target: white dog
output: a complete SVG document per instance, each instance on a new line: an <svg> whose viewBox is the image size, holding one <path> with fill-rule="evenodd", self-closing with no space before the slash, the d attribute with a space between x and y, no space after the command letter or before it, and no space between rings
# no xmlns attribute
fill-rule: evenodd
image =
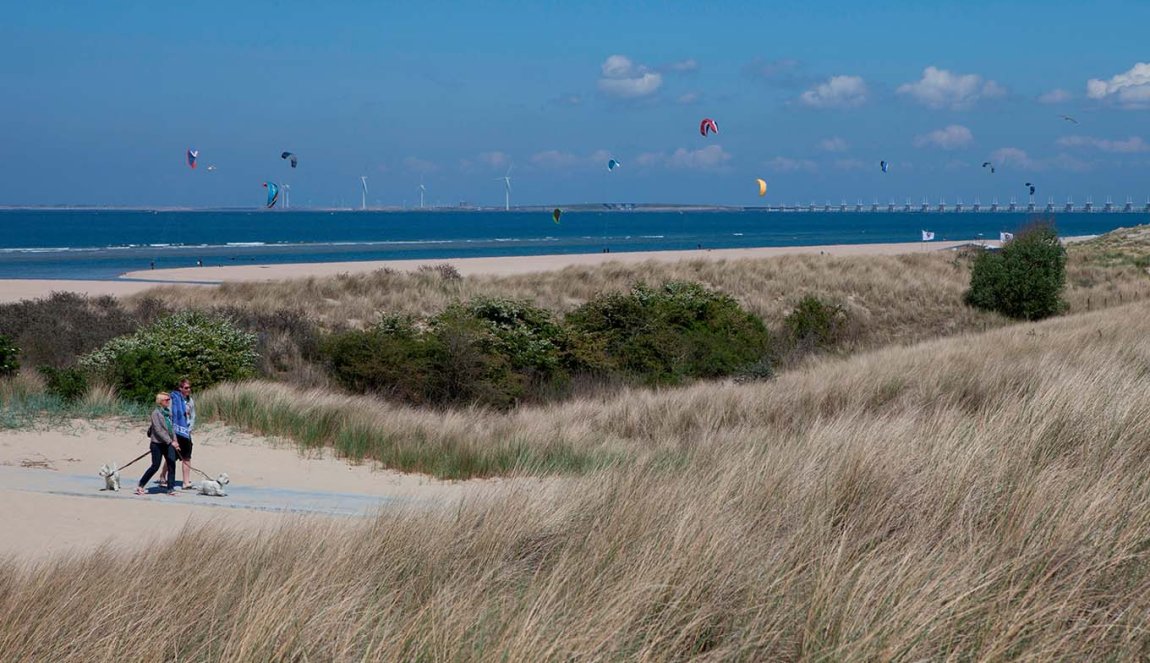
<svg viewBox="0 0 1150 663"><path fill-rule="evenodd" d="M225 487L230 481L227 473L221 473L216 480L205 480L193 485L197 490L199 494L209 496L222 497L227 495Z"/></svg>
<svg viewBox="0 0 1150 663"><path fill-rule="evenodd" d="M104 490L115 491L119 491L120 487L120 478L118 469L116 463L111 463L105 465L100 468L99 475L105 479L105 486Z"/></svg>

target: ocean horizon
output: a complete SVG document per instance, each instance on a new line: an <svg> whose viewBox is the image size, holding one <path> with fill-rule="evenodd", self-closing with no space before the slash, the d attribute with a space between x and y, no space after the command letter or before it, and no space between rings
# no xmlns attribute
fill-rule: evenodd
<svg viewBox="0 0 1150 663"><path fill-rule="evenodd" d="M700 206L650 207L626 211L588 209L578 206L565 210L559 223L553 222L549 208L523 208L512 210L211 210L95 208L0 208L0 279L114 279L128 271L197 266L391 260L433 260L455 258L678 250L916 242L924 230L935 233L935 241L997 239L1000 232L1015 232L1038 220L1050 220L1062 236L1098 235L1118 228L1150 223L1150 213L907 212L785 212Z"/></svg>

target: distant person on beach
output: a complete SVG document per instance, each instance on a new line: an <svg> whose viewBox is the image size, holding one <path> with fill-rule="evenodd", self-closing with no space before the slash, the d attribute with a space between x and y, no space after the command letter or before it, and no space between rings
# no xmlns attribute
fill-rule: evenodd
<svg viewBox="0 0 1150 663"><path fill-rule="evenodd" d="M197 267L202 267L203 265L202 259L197 259Z"/></svg>
<svg viewBox="0 0 1150 663"><path fill-rule="evenodd" d="M146 485L159 468L164 460L168 460L167 480L168 494L173 496L174 492L176 454L179 448L174 432L170 407L171 397L168 393L158 393L155 399L156 407L151 414L148 435L150 442L151 464L139 481L135 494L140 495L146 494Z"/></svg>
<svg viewBox="0 0 1150 663"><path fill-rule="evenodd" d="M155 262L153 259L150 263L150 269L154 270L155 268Z"/></svg>

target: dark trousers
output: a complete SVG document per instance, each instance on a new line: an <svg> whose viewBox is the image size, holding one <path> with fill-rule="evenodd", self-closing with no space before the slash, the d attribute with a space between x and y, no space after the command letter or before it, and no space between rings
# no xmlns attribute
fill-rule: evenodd
<svg viewBox="0 0 1150 663"><path fill-rule="evenodd" d="M154 442L150 442L151 464L140 480L139 487L145 487L152 477L160 468L165 456L169 460L168 467L168 488L173 489L175 485L175 471L176 457L175 448L171 445Z"/></svg>

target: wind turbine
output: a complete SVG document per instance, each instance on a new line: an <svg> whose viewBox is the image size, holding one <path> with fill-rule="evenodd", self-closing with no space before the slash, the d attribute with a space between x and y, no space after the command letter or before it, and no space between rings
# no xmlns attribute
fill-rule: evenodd
<svg viewBox="0 0 1150 663"><path fill-rule="evenodd" d="M420 209L424 209L424 197L426 190L426 188L422 181L422 177L419 185L420 201Z"/></svg>
<svg viewBox="0 0 1150 663"><path fill-rule="evenodd" d="M361 176L362 194L361 206L361 210L366 210L366 199L367 191L366 180L366 176Z"/></svg>
<svg viewBox="0 0 1150 663"><path fill-rule="evenodd" d="M509 203L511 187L511 181L509 176L511 171L511 167L510 165L505 176L497 178L495 178L497 182L501 180L505 183L505 211L509 211L510 207Z"/></svg>
<svg viewBox="0 0 1150 663"><path fill-rule="evenodd" d="M285 209L290 208L290 184L282 184L281 186L284 192L284 203L283 208Z"/></svg>

